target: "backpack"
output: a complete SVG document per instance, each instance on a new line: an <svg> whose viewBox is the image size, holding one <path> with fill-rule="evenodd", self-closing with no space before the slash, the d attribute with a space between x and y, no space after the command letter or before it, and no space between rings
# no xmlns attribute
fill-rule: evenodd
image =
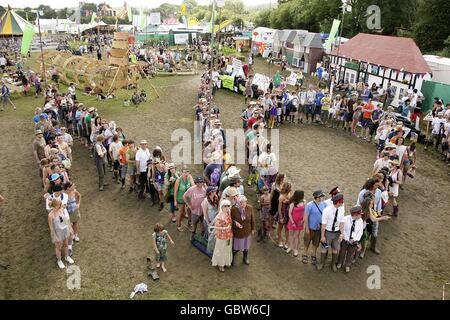
<svg viewBox="0 0 450 320"><path fill-rule="evenodd" d="M219 185L220 179L220 170L219 168L215 168L212 173L211 172L210 179L211 185L215 186Z"/></svg>

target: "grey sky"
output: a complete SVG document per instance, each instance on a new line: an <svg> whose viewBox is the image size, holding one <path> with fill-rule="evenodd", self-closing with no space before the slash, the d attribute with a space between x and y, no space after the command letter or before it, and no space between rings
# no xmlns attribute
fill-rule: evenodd
<svg viewBox="0 0 450 320"><path fill-rule="evenodd" d="M59 0L0 0L1 5L5 6L9 4L13 7L36 7L42 4L51 6L53 8L74 7L78 5L79 0L67 0L63 1ZM151 8L158 7L161 3L181 4L183 0L153 0L149 1L135 0L128 0L127 3L133 7L139 7L142 5L145 7ZM105 2L110 5L115 7L118 6L122 6L125 0L84 0L87 2L101 3ZM259 5L259 4L270 3L270 1L274 4L276 3L276 0L247 0L243 0L244 4L248 6ZM197 0L197 3L202 4L202 5L211 3L212 0Z"/></svg>

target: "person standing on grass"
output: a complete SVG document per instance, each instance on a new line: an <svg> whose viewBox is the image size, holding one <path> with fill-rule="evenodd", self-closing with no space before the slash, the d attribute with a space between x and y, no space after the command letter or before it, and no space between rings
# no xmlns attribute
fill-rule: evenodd
<svg viewBox="0 0 450 320"><path fill-rule="evenodd" d="M10 100L10 90L3 80L2 82L1 80L1 88L2 106L1 111L4 111L4 109ZM16 110L16 108L13 104L14 110Z"/></svg>
<svg viewBox="0 0 450 320"><path fill-rule="evenodd" d="M302 262L306 264L308 261L308 250L311 243L312 243L313 254L311 257L311 263L316 266L317 262L317 250L320 242L321 234L321 228L322 214L327 205L324 201L325 196L322 190L313 192L313 196L314 200L311 201L306 205L304 219L305 230L304 237L304 252L302 256Z"/></svg>
<svg viewBox="0 0 450 320"><path fill-rule="evenodd" d="M122 147L119 149L118 154L118 158L120 170L120 177L121 189L125 189L125 181L128 169L127 153L129 149L129 143L127 140L123 140L122 143Z"/></svg>
<svg viewBox="0 0 450 320"><path fill-rule="evenodd" d="M158 196L160 204L159 206L159 210L162 211L164 207L164 198L163 194L164 188L165 183L166 167L159 158L153 158L152 174L152 178L153 184L156 190L157 193L158 191Z"/></svg>
<svg viewBox="0 0 450 320"><path fill-rule="evenodd" d="M79 210L81 202L81 195L76 189L75 184L69 181L65 183L64 188L65 192L67 195L67 211L69 215L71 224L73 229L75 243L80 241L78 234L79 229L78 227L78 223L81 216Z"/></svg>
<svg viewBox="0 0 450 320"><path fill-rule="evenodd" d="M356 251L361 249L360 241L362 237L364 228L364 224L362 218L362 210L361 206L355 206L350 209L350 215L345 216L343 219L343 231L341 249L340 248L338 263L336 267L339 269L343 266L345 267L345 271L346 273L350 272L350 267L354 258Z"/></svg>
<svg viewBox="0 0 450 320"><path fill-rule="evenodd" d="M377 131L378 127L379 127L380 121L383 117L384 116L384 112L382 106L382 104L378 104L376 108L373 112L371 116L371 124L369 134L369 142L372 142L372 138Z"/></svg>
<svg viewBox="0 0 450 320"><path fill-rule="evenodd" d="M290 200L289 211L288 215L289 219L288 218L287 228L289 232L289 247L285 252L289 254L292 250L294 257L298 257L298 245L300 233L304 227L304 213L305 209L304 198L304 191L300 190L296 190Z"/></svg>
<svg viewBox="0 0 450 320"><path fill-rule="evenodd" d="M141 200L145 199L144 192L149 189L147 183L148 177L147 175L148 171L147 162L150 160L151 156L150 152L148 148L148 144L146 140L141 140L139 149L136 153L135 157L136 165L136 174L139 180L139 184L140 188L139 193L139 199Z"/></svg>
<svg viewBox="0 0 450 320"><path fill-rule="evenodd" d="M174 241L170 236L168 232L161 223L157 223L154 228L154 233L152 234L153 242L153 247L155 252L157 264L156 266L157 268L161 267L162 271L166 272L167 270L165 266L165 262L167 261L167 255L168 241L174 246Z"/></svg>
<svg viewBox="0 0 450 320"><path fill-rule="evenodd" d="M292 187L289 182L284 182L281 187L279 199L278 204L278 223L277 232L278 246L281 248L288 249L289 237L289 231L287 228L287 224L289 220L289 207L291 195L291 191ZM282 233L283 227L285 230L285 242L283 245L282 238Z"/></svg>
<svg viewBox="0 0 450 320"><path fill-rule="evenodd" d="M119 138L117 134L115 134L112 140L114 141L110 144L109 149L109 151L110 157L113 162L114 176L114 181L119 184L120 184L119 177L120 166L119 157L119 152L123 145L122 146L122 142L119 141Z"/></svg>
<svg viewBox="0 0 450 320"><path fill-rule="evenodd" d="M70 264L74 264L74 260L69 256L68 244L70 237L71 230L69 218L68 220L64 213L64 208L61 200L57 198L53 198L51 202L51 209L48 215L48 223L50 231L51 239L55 246L55 251L57 260L57 264L60 269L64 269L65 266L61 259L62 259L61 252L64 248L65 256L65 261Z"/></svg>
<svg viewBox="0 0 450 320"><path fill-rule="evenodd" d="M233 258L232 265L236 264L235 263L235 256L239 251L243 251L243 262L247 265L249 265L249 260L248 255L250 247L252 234L254 234L256 229L255 219L253 211L253 207L249 205L247 199L244 195L240 195L237 200L235 206L232 207L231 212L231 217L233 221Z"/></svg>
<svg viewBox="0 0 450 320"><path fill-rule="evenodd" d="M107 153L106 149L103 144L104 140L104 136L102 135L98 135L96 139L96 143L94 149L94 160L97 168L99 179L99 191L103 191L105 186L108 184L104 182L104 177L106 173Z"/></svg>
<svg viewBox="0 0 450 320"><path fill-rule="evenodd" d="M392 198L393 208L393 216L396 217L398 216L398 210L399 212L397 198L398 198L400 186L402 184L403 178L402 170L400 168L400 164L399 160L396 159L391 161L391 166L392 168L389 175L391 183L390 182L388 191L390 198Z"/></svg>
<svg viewBox="0 0 450 320"><path fill-rule="evenodd" d="M203 215L201 203L206 197L206 189L204 185L204 178L201 176L197 176L195 179L195 186L189 188L183 195L183 199L190 211L192 216L191 217L192 221L191 240L193 240L196 233L197 226L200 222L201 228L203 230Z"/></svg>
<svg viewBox="0 0 450 320"><path fill-rule="evenodd" d="M179 212L177 224L177 230L181 232L182 228L181 223L184 218L188 218L190 224L190 212L188 213L186 208L186 204L184 200L184 195L189 188L195 185L193 178L186 166L183 166L182 172L181 176L177 179L175 183L174 190L175 207Z"/></svg>
<svg viewBox="0 0 450 320"><path fill-rule="evenodd" d="M368 99L368 101L362 108L362 114L361 123L362 127L361 132L361 137L362 139L370 142L369 138L369 134L372 126L372 114L374 111L374 106L372 102L372 99Z"/></svg>
<svg viewBox="0 0 450 320"><path fill-rule="evenodd" d="M232 260L232 240L233 236L232 227L233 222L231 216L231 202L228 200L224 200L220 202L219 208L220 206L219 212L216 217L214 225L216 237L216 241L212 258L212 266L217 266L220 272L225 272L225 266L231 266Z"/></svg>
<svg viewBox="0 0 450 320"><path fill-rule="evenodd" d="M176 212L174 193L175 185L180 175L179 174L176 170L176 167L174 163L170 163L168 166L168 170L166 174L165 175L166 193L165 200L169 203L170 207L171 219L172 223L175 223L177 220L175 210Z"/></svg>
<svg viewBox="0 0 450 320"><path fill-rule="evenodd" d="M328 251L331 246L332 258L331 266L333 271L337 273L337 267L336 265L340 248L340 244L344 236L343 230L344 222L343 224L344 212L338 209L343 206L344 202L343 194L339 193L332 197L332 205L327 206L323 211L322 217L321 236L321 258L320 262L317 266L317 270L322 270L324 266Z"/></svg>

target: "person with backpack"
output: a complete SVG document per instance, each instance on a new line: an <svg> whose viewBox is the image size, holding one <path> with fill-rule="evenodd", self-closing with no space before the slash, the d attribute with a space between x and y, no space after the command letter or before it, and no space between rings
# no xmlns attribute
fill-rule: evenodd
<svg viewBox="0 0 450 320"><path fill-rule="evenodd" d="M203 175L204 175L205 181L208 186L212 186L219 187L220 183L220 179L223 169L222 158L222 154L221 156L220 151L214 151L211 155L211 162L205 167Z"/></svg>

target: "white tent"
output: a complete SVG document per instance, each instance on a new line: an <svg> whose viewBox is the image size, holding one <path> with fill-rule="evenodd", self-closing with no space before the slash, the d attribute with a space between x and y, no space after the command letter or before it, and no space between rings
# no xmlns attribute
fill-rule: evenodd
<svg viewBox="0 0 450 320"><path fill-rule="evenodd" d="M433 75L432 78L433 81L439 82L450 85L450 58L446 58L441 56L431 55L424 55L423 57L429 66L431 70Z"/></svg>

